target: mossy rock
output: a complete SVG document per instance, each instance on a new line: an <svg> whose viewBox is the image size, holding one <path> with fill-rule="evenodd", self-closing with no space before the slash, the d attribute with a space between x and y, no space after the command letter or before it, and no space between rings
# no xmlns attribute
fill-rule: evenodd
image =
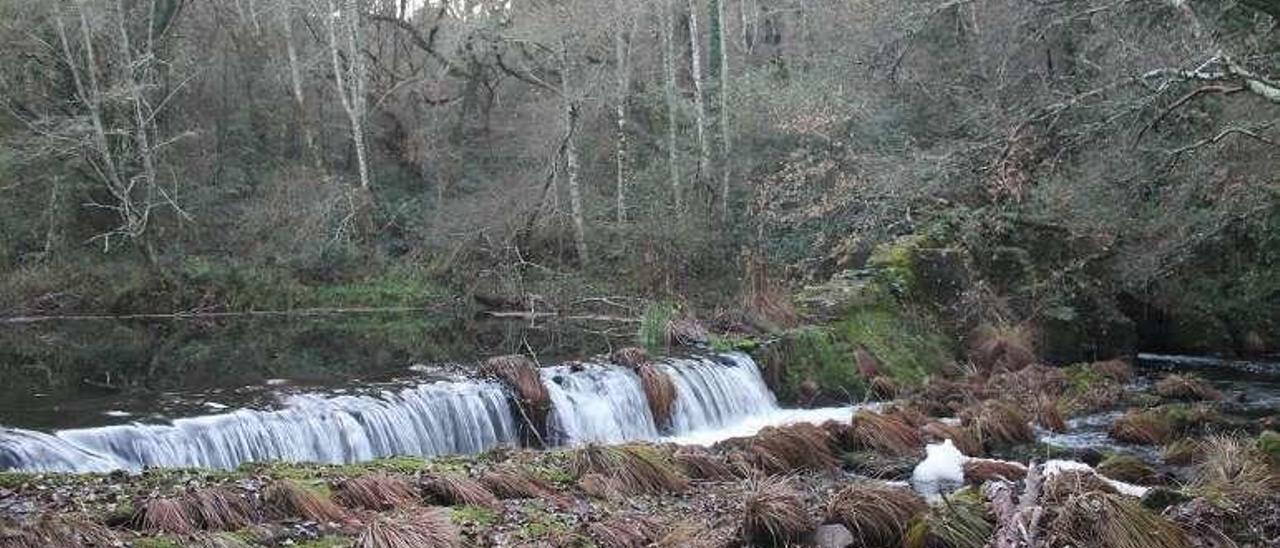
<svg viewBox="0 0 1280 548"><path fill-rule="evenodd" d="M845 452L842 456L842 462L845 469L857 474L874 478L888 480L904 480L910 477L919 459L915 457L897 457L872 451Z"/></svg>
<svg viewBox="0 0 1280 548"><path fill-rule="evenodd" d="M1193 498L1177 490L1161 487L1157 487L1150 490L1142 497L1141 502L1143 506L1154 511L1163 512L1166 508L1187 502Z"/></svg>

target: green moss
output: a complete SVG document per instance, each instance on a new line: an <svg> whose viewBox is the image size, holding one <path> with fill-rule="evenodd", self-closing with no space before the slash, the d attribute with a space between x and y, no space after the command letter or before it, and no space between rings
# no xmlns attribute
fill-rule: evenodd
<svg viewBox="0 0 1280 548"><path fill-rule="evenodd" d="M1268 430L1262 433L1258 439L1258 447L1268 456L1273 467L1280 467L1280 433Z"/></svg>
<svg viewBox="0 0 1280 548"><path fill-rule="evenodd" d="M501 516L493 510L475 505L458 506L452 509L452 520L459 525L470 526L477 526L482 527L496 525L499 521Z"/></svg>
<svg viewBox="0 0 1280 548"><path fill-rule="evenodd" d="M744 352L751 352L759 348L760 344L757 340L751 337L747 336L731 334L726 335L712 334L710 341L711 348L718 352L731 352L735 351Z"/></svg>
<svg viewBox="0 0 1280 548"><path fill-rule="evenodd" d="M916 253L926 240L922 235L909 235L876 247L867 262L868 266L875 270L878 280L889 288L895 295L904 296L913 294L918 287L919 277L916 271Z"/></svg>
<svg viewBox="0 0 1280 548"><path fill-rule="evenodd" d="M884 368L882 372L904 386L915 386L921 384L926 376L939 371L949 362L951 353L948 340L927 320L910 318L899 312L884 308L861 308L854 310L842 321L835 326L843 343L849 347L864 346L879 360Z"/></svg>
<svg viewBox="0 0 1280 548"><path fill-rule="evenodd" d="M816 383L818 389L827 397L857 401L861 399L866 390L865 381L858 375L851 348L841 344L830 328L806 327L788 332L778 344L771 348L771 356L767 361L772 366L781 368L782 378L779 396L785 400L794 401L814 395L804 386L808 383Z"/></svg>

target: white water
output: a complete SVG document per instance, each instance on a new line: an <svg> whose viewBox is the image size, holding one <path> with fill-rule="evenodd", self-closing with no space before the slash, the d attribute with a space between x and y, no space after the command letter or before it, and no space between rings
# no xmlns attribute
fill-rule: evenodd
<svg viewBox="0 0 1280 548"><path fill-rule="evenodd" d="M490 381L458 380L429 383L373 395L302 395L287 397L278 410L241 410L173 420L162 424L133 424L66 430L50 433L0 428L0 470L91 472L166 467L233 468L245 462L272 461L348 463L395 455L430 456L480 452L497 446L519 444L518 424L504 387ZM627 368L601 363L546 368L541 372L554 406L548 424L553 444L660 439L663 433L682 443L710 443L718 439L752 434L765 426L801 421L847 420L851 409L781 411L752 360L744 354L729 354L706 358L671 359L658 364L676 384L677 396L670 432L658 432L637 375Z"/></svg>

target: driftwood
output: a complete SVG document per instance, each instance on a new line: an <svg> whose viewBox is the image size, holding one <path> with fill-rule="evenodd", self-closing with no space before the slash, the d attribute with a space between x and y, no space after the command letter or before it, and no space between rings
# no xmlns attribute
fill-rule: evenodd
<svg viewBox="0 0 1280 548"><path fill-rule="evenodd" d="M1037 538L1037 534L1044 510L1039 504L1041 478L1039 469L1033 463L1028 469L1022 494L1014 501L1014 483L1006 481L994 481L986 483L981 490L990 503L996 522L996 530L992 540L988 546L992 548L1038 548L1042 545Z"/></svg>

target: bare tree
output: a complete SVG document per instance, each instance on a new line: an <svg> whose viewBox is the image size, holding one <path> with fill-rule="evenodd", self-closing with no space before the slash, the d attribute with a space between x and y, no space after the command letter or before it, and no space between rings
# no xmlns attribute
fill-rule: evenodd
<svg viewBox="0 0 1280 548"><path fill-rule="evenodd" d="M629 39L627 32L630 18L627 14L627 3L623 0L614 0L614 8L617 12L613 33L617 93L615 109L617 187L616 192L616 216L618 224L626 221L626 193L628 173L627 112L630 84Z"/></svg>
<svg viewBox="0 0 1280 548"><path fill-rule="evenodd" d="M283 30L289 69L291 89L295 110L295 120L303 139L304 153L318 170L324 171L324 164L322 156L317 146L314 134L307 115L306 98L298 51L293 30L293 19L296 6L294 0L282 0L283 4L280 9L281 26Z"/></svg>
<svg viewBox="0 0 1280 548"><path fill-rule="evenodd" d="M694 100L696 133L699 149L699 158L697 180L706 180L712 177L710 166L710 145L707 134L707 125L705 99L705 85L702 67L702 37L699 26L699 19L700 3L696 0L688 0L689 16L688 24L690 37L691 78L694 85Z"/></svg>
<svg viewBox="0 0 1280 548"><path fill-rule="evenodd" d="M364 11L360 7L361 0L328 0L329 11L324 14L327 30L335 82L340 100L348 118L356 154L358 174L361 188L367 190L370 186L365 134L368 71L363 51L362 19Z"/></svg>
<svg viewBox="0 0 1280 548"><path fill-rule="evenodd" d="M683 214L683 192L680 176L677 136L677 123L676 52L674 41L674 0L663 0L660 10L659 31L663 47L664 81L664 91L667 113L667 136L668 164L676 214L679 216Z"/></svg>
<svg viewBox="0 0 1280 548"><path fill-rule="evenodd" d="M725 5L726 0L713 0L715 4L718 24L717 38L719 53L719 91L718 89L722 155L721 174L722 178L721 191L721 220L726 223L730 221L730 209L729 204L732 155L730 120L730 114L728 106L728 96L730 92L729 57L727 36L728 32Z"/></svg>

